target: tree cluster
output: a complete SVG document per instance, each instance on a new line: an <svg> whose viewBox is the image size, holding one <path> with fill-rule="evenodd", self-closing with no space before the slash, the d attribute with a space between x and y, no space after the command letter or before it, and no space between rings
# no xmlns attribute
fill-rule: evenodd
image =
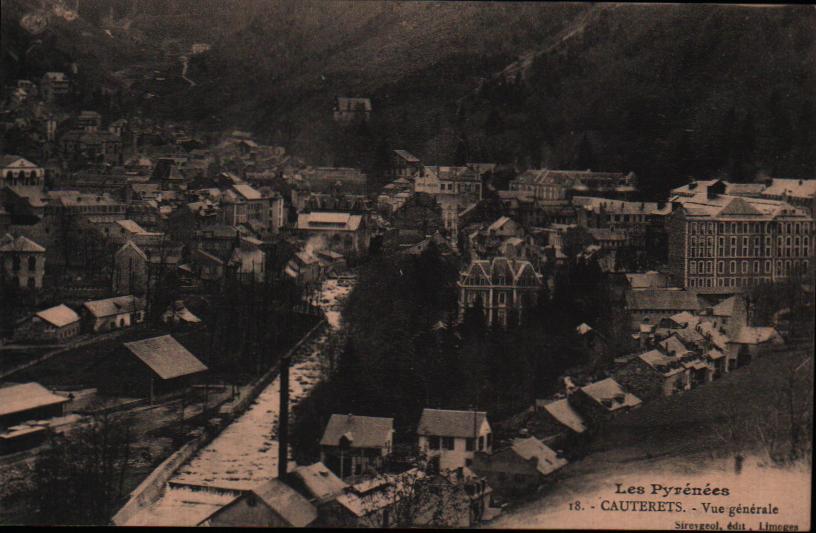
<svg viewBox="0 0 816 533"><path fill-rule="evenodd" d="M37 510L37 522L43 524L84 525L107 525L124 493L124 483L131 467L133 435L127 420L109 415L97 415L86 424L66 435L54 436L48 447L39 455L32 474L32 494Z"/></svg>
<svg viewBox="0 0 816 533"><path fill-rule="evenodd" d="M544 289L538 306L524 311L523 321L511 313L509 328L486 326L482 308L468 309L461 324L456 321L456 269L432 247L419 256L381 256L363 266L359 283L349 298L345 314L349 337L331 378L317 386L297 408L293 433L294 448L305 458L316 458L319 438L331 413L347 413L394 418L398 433L411 435L423 408L461 409L480 408L497 420L525 409L537 398L556 392L560 376L568 369L590 362L592 356L578 337L575 327L585 320L614 340L623 322L615 316L597 264L577 264L559 278L551 301Z"/></svg>

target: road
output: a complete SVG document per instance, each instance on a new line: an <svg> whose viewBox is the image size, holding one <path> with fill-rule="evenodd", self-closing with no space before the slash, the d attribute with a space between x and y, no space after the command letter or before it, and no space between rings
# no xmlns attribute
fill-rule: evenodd
<svg viewBox="0 0 816 533"><path fill-rule="evenodd" d="M189 60L188 56L184 55L179 57L182 67L181 78L188 82L191 88L197 85L194 81L187 77L187 74L189 66Z"/></svg>
<svg viewBox="0 0 816 533"><path fill-rule="evenodd" d="M0 380L26 369L46 361L59 354L84 346L105 341L122 335L126 332L131 331L130 327L105 333L88 335L73 340L52 351L46 353L31 360L11 368L0 371Z"/></svg>

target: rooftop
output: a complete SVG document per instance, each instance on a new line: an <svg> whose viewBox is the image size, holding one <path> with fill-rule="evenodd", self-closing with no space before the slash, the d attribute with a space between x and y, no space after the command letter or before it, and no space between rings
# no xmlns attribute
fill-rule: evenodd
<svg viewBox="0 0 816 533"><path fill-rule="evenodd" d="M327 468L323 463L318 462L311 465L305 466L299 466L292 471L290 475L300 481L308 492L310 496L318 500L324 500L333 496L343 491L348 485Z"/></svg>
<svg viewBox="0 0 816 533"><path fill-rule="evenodd" d="M236 184L231 187L238 193L246 200L259 200L263 198L260 192L249 185L245 184Z"/></svg>
<svg viewBox="0 0 816 533"><path fill-rule="evenodd" d="M133 234L141 234L146 233L146 230L133 220L126 219L115 221L118 225L127 231Z"/></svg>
<svg viewBox="0 0 816 533"><path fill-rule="evenodd" d="M279 515L293 527L305 527L317 520L317 511L313 505L300 494L283 482L277 479L272 479L249 491ZM248 497L247 495L237 497L236 501ZM252 524L260 526L265 524Z"/></svg>
<svg viewBox="0 0 816 533"><path fill-rule="evenodd" d="M742 327L734 337L731 342L739 344L761 344L767 342L780 342L782 341L781 337L775 328L771 327L747 327Z"/></svg>
<svg viewBox="0 0 816 533"><path fill-rule="evenodd" d="M24 236L15 237L10 234L6 234L0 241L0 252L20 252L43 253L47 250L40 245Z"/></svg>
<svg viewBox="0 0 816 533"><path fill-rule="evenodd" d="M6 386L0 386L0 416L22 412L51 405L68 402L69 398L54 394L38 383L30 382L31 383L17 384Z"/></svg>
<svg viewBox="0 0 816 533"><path fill-rule="evenodd" d="M330 418L320 442L320 446L339 446L341 438L345 437L349 442L351 448L384 448L391 442L393 431L393 418L386 418L351 415L333 414Z"/></svg>
<svg viewBox="0 0 816 533"><path fill-rule="evenodd" d="M535 458L537 470L544 475L548 475L566 465L568 461L563 458L559 458L555 452L539 440L533 437L522 439L515 439L512 445L512 450L523 459L528 460Z"/></svg>
<svg viewBox="0 0 816 533"><path fill-rule="evenodd" d="M666 274L654 271L651 271L643 273L625 273L626 277L632 289L650 289L667 288L669 285L669 276Z"/></svg>
<svg viewBox="0 0 816 533"><path fill-rule="evenodd" d="M418 425L417 434L425 436L441 436L467 438L473 438L477 437L483 423L487 421L486 412L474 411L444 410L432 409L423 409Z"/></svg>
<svg viewBox="0 0 816 533"><path fill-rule="evenodd" d="M413 163L418 163L419 159L415 156L406 150L397 149L393 151L396 155L408 162Z"/></svg>
<svg viewBox="0 0 816 533"><path fill-rule="evenodd" d="M655 202L639 202L615 200L604 198L580 196L574 196L572 199L573 205L581 207L589 211L600 212L615 214L650 214L658 209L658 204Z"/></svg>
<svg viewBox="0 0 816 533"><path fill-rule="evenodd" d="M207 367L170 335L157 337L124 343L126 348L161 378L166 380L206 371Z"/></svg>
<svg viewBox="0 0 816 533"><path fill-rule="evenodd" d="M799 179L782 179L774 178L769 186L762 191L762 194L768 196L788 196L801 199L813 199L816 195L816 179L809 179L805 180Z"/></svg>
<svg viewBox="0 0 816 533"><path fill-rule="evenodd" d="M58 328L63 327L76 322L79 321L79 316L70 308L63 304L59 305L36 313L36 316Z"/></svg>
<svg viewBox="0 0 816 533"><path fill-rule="evenodd" d="M584 419L569 403L567 399L560 399L548 403L544 405L544 409L557 421L568 428L577 433L583 433L587 428Z"/></svg>
<svg viewBox="0 0 816 533"><path fill-rule="evenodd" d="M641 400L633 394L626 392L613 378L606 378L606 379L587 385L581 388L584 393L610 411L614 411L628 407L634 407L641 404Z"/></svg>
<svg viewBox="0 0 816 533"><path fill-rule="evenodd" d="M356 231L360 226L362 222L362 215L355 215L345 212L317 212L302 213L298 214L297 229L302 230L318 230L323 229L327 230L350 231Z"/></svg>
<svg viewBox="0 0 816 533"><path fill-rule="evenodd" d="M504 257L495 257L490 260L473 260L465 271L461 273L461 283L465 285L483 285L482 281L486 280L490 283L511 285L522 281L531 286L541 285L541 276L529 261L511 259Z"/></svg>
<svg viewBox="0 0 816 533"><path fill-rule="evenodd" d="M716 195L709 197L705 190L693 195L677 195L672 197L672 202L679 202L683 207L687 217L692 218L698 217L702 218L745 219L758 221L771 220L781 217L788 218L807 218L807 214L801 209L797 208L782 200L736 196L727 194Z"/></svg>
<svg viewBox="0 0 816 533"><path fill-rule="evenodd" d="M625 295L627 307L631 310L668 310L687 311L696 311L700 309L701 305L695 294L689 291L667 288L665 289L654 289L628 290Z"/></svg>
<svg viewBox="0 0 816 533"><path fill-rule="evenodd" d="M132 312L144 309L145 305L144 300L131 295L126 295L100 300L84 302L83 306L95 317L100 318L111 316L122 313Z"/></svg>

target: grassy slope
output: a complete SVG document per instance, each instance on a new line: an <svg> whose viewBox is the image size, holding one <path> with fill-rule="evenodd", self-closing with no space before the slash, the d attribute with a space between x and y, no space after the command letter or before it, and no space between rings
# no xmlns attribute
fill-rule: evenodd
<svg viewBox="0 0 816 533"><path fill-rule="evenodd" d="M813 395L812 368L813 357L801 352L789 352L770 355L703 387L678 395L657 400L616 418L603 428L593 441L589 455L566 466L557 476L557 482L544 497L524 505L508 516L504 526L519 527L518 518L559 508L560 503L567 498L577 498L601 487L611 486L611 479L640 472L643 479L655 474L668 472L692 474L711 467L730 468L729 454L737 453L764 455L757 441L759 428L767 430L774 425L767 420L785 398L783 392L786 388L790 370L809 360L797 373L796 390L802 405L809 406L812 420ZM729 426L739 428L736 438L728 441L721 439L715 427L723 434ZM529 528L535 524L522 522Z"/></svg>

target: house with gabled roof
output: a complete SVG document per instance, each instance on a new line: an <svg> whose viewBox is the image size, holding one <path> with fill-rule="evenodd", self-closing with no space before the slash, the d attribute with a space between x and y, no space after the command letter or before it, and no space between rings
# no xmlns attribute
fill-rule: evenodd
<svg viewBox="0 0 816 533"><path fill-rule="evenodd" d="M566 465L568 461L535 437L513 439L512 444L490 454L482 452L477 452L474 457L472 469L478 474L485 477L488 483L497 493L508 497L521 496L533 492L553 474Z"/></svg>
<svg viewBox="0 0 816 533"><path fill-rule="evenodd" d="M332 472L328 467L321 462L317 462L310 465L302 465L297 467L289 473L288 484L304 496L308 500L318 507L332 500L344 491L349 485Z"/></svg>
<svg viewBox="0 0 816 533"><path fill-rule="evenodd" d="M436 165L422 167L420 176L416 177L414 184L414 192L423 192L438 197L453 197L458 199L462 205L469 205L482 199L483 195L483 187L481 175L475 170L466 166L440 166Z"/></svg>
<svg viewBox="0 0 816 533"><path fill-rule="evenodd" d="M333 113L334 121L344 125L359 122L367 122L370 118L372 110L371 99L363 97L341 97L339 96L335 98Z"/></svg>
<svg viewBox="0 0 816 533"><path fill-rule="evenodd" d="M232 254L227 264L227 268L231 269L240 281L247 283L255 282L259 283L263 282L266 276L266 254L260 247L261 242L255 239L249 238L242 238L239 243L233 250Z"/></svg>
<svg viewBox="0 0 816 533"><path fill-rule="evenodd" d="M536 422L542 427L543 433L533 429L533 434L547 443L560 440L560 438L572 435L582 435L587 429L587 423L581 415L569 402L565 397L555 399L536 399L534 406L534 412L536 416Z"/></svg>
<svg viewBox="0 0 816 533"><path fill-rule="evenodd" d="M114 254L114 269L112 279L113 292L120 295L131 294L145 294L148 289L148 281L152 286L165 274L174 270L178 265L181 259L183 246L179 243L165 239L163 233L152 233L144 235L150 238L140 239L138 243L133 240L129 240Z"/></svg>
<svg viewBox="0 0 816 533"><path fill-rule="evenodd" d="M156 337L123 343L123 347L100 364L97 369L99 378L98 387L100 393L148 398L151 402L159 397L180 392L192 385L208 368L194 355L169 334Z"/></svg>
<svg viewBox="0 0 816 533"><path fill-rule="evenodd" d="M307 527L314 523L318 517L317 510L313 504L284 482L278 479L271 479L261 485L243 493L211 515L199 525L213 527Z"/></svg>
<svg viewBox="0 0 816 533"><path fill-rule="evenodd" d="M519 321L523 320L525 310L537 305L539 293L543 285L543 278L529 261L511 259L504 257L496 257L490 260L473 260L467 268L461 272L457 285L459 289L459 316L462 320L467 309L481 306L487 325L498 323L506 328L513 313Z"/></svg>
<svg viewBox="0 0 816 533"><path fill-rule="evenodd" d="M16 326L14 334L15 339L37 342L63 342L76 336L80 330L80 318L74 310L63 304L37 312Z"/></svg>
<svg viewBox="0 0 816 533"><path fill-rule="evenodd" d="M613 373L615 380L628 390L645 400L649 400L663 396L668 396L691 388L691 367L684 364L683 358L688 356L681 356L668 353L660 349L655 348L630 359ZM707 368L703 363L703 369Z"/></svg>
<svg viewBox="0 0 816 533"><path fill-rule="evenodd" d="M320 525L327 527L390 527L396 520L396 507L402 499L412 497L411 489L426 478L426 473L416 467L400 474L385 474L347 486L342 492L320 507Z"/></svg>
<svg viewBox="0 0 816 533"><path fill-rule="evenodd" d="M747 302L744 295L740 294L736 294L724 300L711 308L710 315L726 328L726 332L730 335L734 335L742 328L748 325L748 315Z"/></svg>
<svg viewBox="0 0 816 533"><path fill-rule="evenodd" d="M671 288L665 289L651 289L629 290L625 291L626 309L630 316L632 331L638 331L641 324L646 323L653 325L659 324L662 319L670 317L684 311L693 312L699 311L702 307L701 303L694 292Z"/></svg>
<svg viewBox="0 0 816 533"><path fill-rule="evenodd" d="M627 174L620 172L602 172L587 170L569 170L529 169L510 181L509 187L511 191L518 191L525 192L543 206L566 206L574 195L625 198L637 190L637 183L635 175L631 172Z"/></svg>
<svg viewBox="0 0 816 533"><path fill-rule="evenodd" d="M474 454L478 451L491 453L493 446L493 433L485 412L473 411L430 409L423 409L418 425L417 432L419 449L427 455L429 459L438 460L438 465L441 470L454 470L461 467L471 466Z"/></svg>
<svg viewBox="0 0 816 533"><path fill-rule="evenodd" d="M574 407L591 426L595 426L605 419L640 406L642 402L636 395L626 391L614 378L607 378L576 389L569 394L568 398L570 405Z"/></svg>
<svg viewBox="0 0 816 533"><path fill-rule="evenodd" d="M321 462L343 479L358 477L378 471L382 466L384 458L392 452L394 435L393 418L373 417L348 414L349 415L332 414L320 440Z"/></svg>
<svg viewBox="0 0 816 533"><path fill-rule="evenodd" d="M729 369L738 368L748 365L752 360L766 353L774 347L784 345L784 341L778 331L773 327L760 327L744 326L737 331L733 336L726 339L727 347L725 351L728 357Z"/></svg>
<svg viewBox="0 0 816 533"><path fill-rule="evenodd" d="M306 238L313 236L324 236L330 248L345 255L363 254L367 253L370 243L370 234L366 215L349 212L313 211L308 213L299 213L297 223L297 230L299 234Z"/></svg>
<svg viewBox="0 0 816 533"><path fill-rule="evenodd" d="M26 237L21 235L15 237L11 234L7 234L0 239L0 275L7 280L16 280L20 288L37 289L41 288L43 279L46 257L46 248Z"/></svg>
<svg viewBox="0 0 816 533"><path fill-rule="evenodd" d="M391 152L390 157L390 176L393 180L403 178L414 178L420 173L421 169L420 160L415 156L406 150L396 149Z"/></svg>

